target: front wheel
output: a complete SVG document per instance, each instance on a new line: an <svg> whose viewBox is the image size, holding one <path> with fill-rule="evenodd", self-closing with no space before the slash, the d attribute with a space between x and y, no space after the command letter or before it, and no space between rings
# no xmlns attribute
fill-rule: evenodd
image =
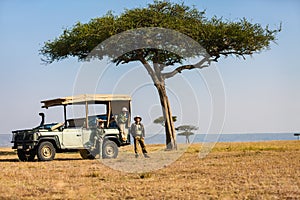
<svg viewBox="0 0 300 200"><path fill-rule="evenodd" d="M36 155L36 149L33 149L29 151L28 160L29 161L34 161L34 159Z"/></svg>
<svg viewBox="0 0 300 200"><path fill-rule="evenodd" d="M106 140L103 145L102 152L102 157L105 158L111 159L112 158L116 158L118 155L118 147L116 143L112 141L108 140Z"/></svg>
<svg viewBox="0 0 300 200"><path fill-rule="evenodd" d="M39 161L50 161L54 159L56 152L56 150L51 142L45 141L46 142L42 142L39 146L37 152L37 156Z"/></svg>
<svg viewBox="0 0 300 200"><path fill-rule="evenodd" d="M18 149L17 152L18 157L20 161L28 161L26 153L26 151Z"/></svg>
<svg viewBox="0 0 300 200"><path fill-rule="evenodd" d="M34 160L36 153L35 149L32 149L28 151L19 149L18 148L17 153L18 157L20 161L34 161Z"/></svg>

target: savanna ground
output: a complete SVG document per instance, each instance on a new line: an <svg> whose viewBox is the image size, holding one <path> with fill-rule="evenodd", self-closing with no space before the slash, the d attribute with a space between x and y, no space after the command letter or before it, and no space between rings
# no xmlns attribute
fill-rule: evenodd
<svg viewBox="0 0 300 200"><path fill-rule="evenodd" d="M15 152L9 148L0 148L0 165L1 169L0 182L0 199L300 199L300 141L271 141L267 142L235 143L218 143L206 157L200 159L198 155L201 144L192 144L179 159L157 170L137 173L128 173L111 169L98 160L82 160L78 153L57 154L55 160L50 162L19 162ZM120 156L126 152L133 157L132 146L121 149ZM147 145L151 155L160 145ZM154 155L150 159L138 158L139 162L150 163ZM122 163L122 159L116 161ZM162 151L161 154L168 153Z"/></svg>

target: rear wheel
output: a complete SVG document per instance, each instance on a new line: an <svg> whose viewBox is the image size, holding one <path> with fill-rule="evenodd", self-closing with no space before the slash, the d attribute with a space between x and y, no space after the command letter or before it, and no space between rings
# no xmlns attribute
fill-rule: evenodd
<svg viewBox="0 0 300 200"><path fill-rule="evenodd" d="M45 141L46 142L42 142L39 146L37 152L37 156L39 161L50 161L54 159L56 152L56 150L51 142Z"/></svg>
<svg viewBox="0 0 300 200"><path fill-rule="evenodd" d="M95 159L95 157L89 150L85 149L80 149L79 151L82 158L85 159Z"/></svg>
<svg viewBox="0 0 300 200"><path fill-rule="evenodd" d="M118 155L118 147L116 143L112 141L108 140L107 140L103 142L102 157L105 158L109 158L107 159L116 158Z"/></svg>

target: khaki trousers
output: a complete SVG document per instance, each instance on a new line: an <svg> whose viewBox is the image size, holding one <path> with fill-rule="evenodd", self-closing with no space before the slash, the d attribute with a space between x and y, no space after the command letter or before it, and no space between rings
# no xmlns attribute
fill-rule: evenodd
<svg viewBox="0 0 300 200"><path fill-rule="evenodd" d="M146 154L147 152L144 140L144 138L140 137L134 137L134 150L135 154L138 154L138 146L137 148L138 143L140 144L143 154Z"/></svg>

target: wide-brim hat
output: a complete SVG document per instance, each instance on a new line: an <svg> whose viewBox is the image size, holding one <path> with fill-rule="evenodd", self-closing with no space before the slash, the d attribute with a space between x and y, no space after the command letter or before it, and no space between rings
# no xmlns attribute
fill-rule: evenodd
<svg viewBox="0 0 300 200"><path fill-rule="evenodd" d="M137 118L139 118L141 122L142 120L141 116L138 115L134 117L135 122Z"/></svg>

